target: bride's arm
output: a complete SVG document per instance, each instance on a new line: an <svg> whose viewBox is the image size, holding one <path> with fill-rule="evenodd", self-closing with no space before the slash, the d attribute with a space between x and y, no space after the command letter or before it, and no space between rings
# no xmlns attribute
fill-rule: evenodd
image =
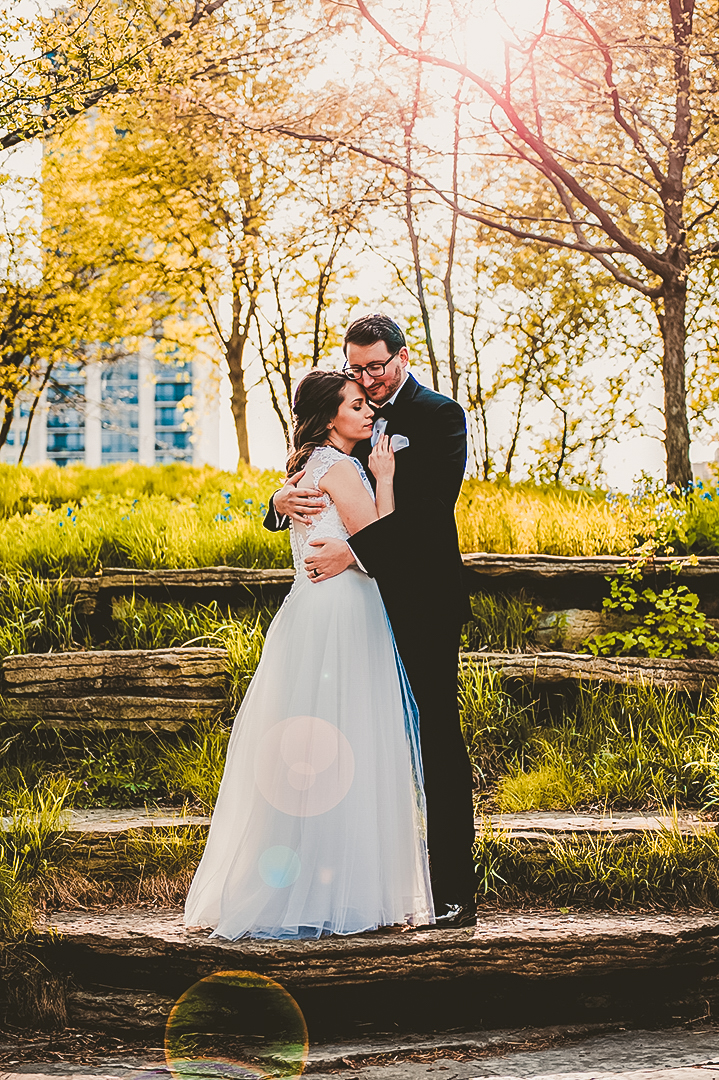
<svg viewBox="0 0 719 1080"><path fill-rule="evenodd" d="M328 493L337 507L343 523L350 534L357 532L378 519L378 511L374 501L362 482L356 467L350 460L336 462L324 475L319 482L319 488Z"/></svg>

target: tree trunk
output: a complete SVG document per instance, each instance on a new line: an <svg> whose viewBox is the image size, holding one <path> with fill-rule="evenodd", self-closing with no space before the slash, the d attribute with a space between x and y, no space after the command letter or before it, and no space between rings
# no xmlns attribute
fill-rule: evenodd
<svg viewBox="0 0 719 1080"><path fill-rule="evenodd" d="M2 403L2 421L0 427L0 448L4 446L7 440L14 417L14 397L12 400L5 398Z"/></svg>
<svg viewBox="0 0 719 1080"><path fill-rule="evenodd" d="M242 361L243 346L236 342L231 340L226 353L232 390L231 401L231 406L236 428L240 461L250 464L250 457L246 415L247 411L247 398Z"/></svg>
<svg viewBox="0 0 719 1080"><path fill-rule="evenodd" d="M663 366L666 464L667 468L667 482L686 489L692 477L689 455L690 442L686 403L685 365L686 319L686 280L667 280L664 290L664 309L660 316L660 324L664 347Z"/></svg>
<svg viewBox="0 0 719 1080"><path fill-rule="evenodd" d="M24 438L21 450L18 459L18 464L22 464L28 446L31 429L38 405L45 390L54 366L54 361L49 361L46 368L41 384L33 400L28 416Z"/></svg>
<svg viewBox="0 0 719 1080"><path fill-rule="evenodd" d="M250 456L247 426L247 395L243 362L244 356L244 349L248 340L249 330L256 306L256 292L252 291L244 313L240 290L240 283L233 274L233 313L231 334L226 343L226 354L232 391L231 404L237 435L240 461L250 465Z"/></svg>

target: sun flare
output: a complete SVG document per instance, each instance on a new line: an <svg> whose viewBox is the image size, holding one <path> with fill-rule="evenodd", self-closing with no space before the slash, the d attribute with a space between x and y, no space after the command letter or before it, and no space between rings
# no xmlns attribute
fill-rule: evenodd
<svg viewBox="0 0 719 1080"><path fill-rule="evenodd" d="M457 46L469 68L491 77L500 76L504 69L506 47L537 27L541 22L545 8L545 0L474 0L467 8L466 16L462 20L460 36L457 40Z"/></svg>

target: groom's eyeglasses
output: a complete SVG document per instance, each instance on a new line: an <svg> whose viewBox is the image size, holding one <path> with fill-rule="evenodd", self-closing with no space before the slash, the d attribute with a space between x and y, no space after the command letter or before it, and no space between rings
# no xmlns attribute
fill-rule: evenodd
<svg viewBox="0 0 719 1080"><path fill-rule="evenodd" d="M399 351L383 362L373 362L364 366L344 364L342 371L348 378L356 381L360 381L365 371L370 377L375 378L384 375L387 366L399 355Z"/></svg>

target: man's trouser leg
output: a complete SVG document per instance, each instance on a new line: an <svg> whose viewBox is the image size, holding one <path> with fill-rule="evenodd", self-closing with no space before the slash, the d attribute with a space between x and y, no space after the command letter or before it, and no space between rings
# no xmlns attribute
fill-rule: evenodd
<svg viewBox="0 0 719 1080"><path fill-rule="evenodd" d="M411 633L399 633L397 644L420 712L420 729L427 810L428 843L433 893L436 904L466 902L473 898L476 886L473 868L474 819L472 793L472 769L461 731L457 698L459 630L452 627L439 632L436 626L423 635L416 626Z"/></svg>

